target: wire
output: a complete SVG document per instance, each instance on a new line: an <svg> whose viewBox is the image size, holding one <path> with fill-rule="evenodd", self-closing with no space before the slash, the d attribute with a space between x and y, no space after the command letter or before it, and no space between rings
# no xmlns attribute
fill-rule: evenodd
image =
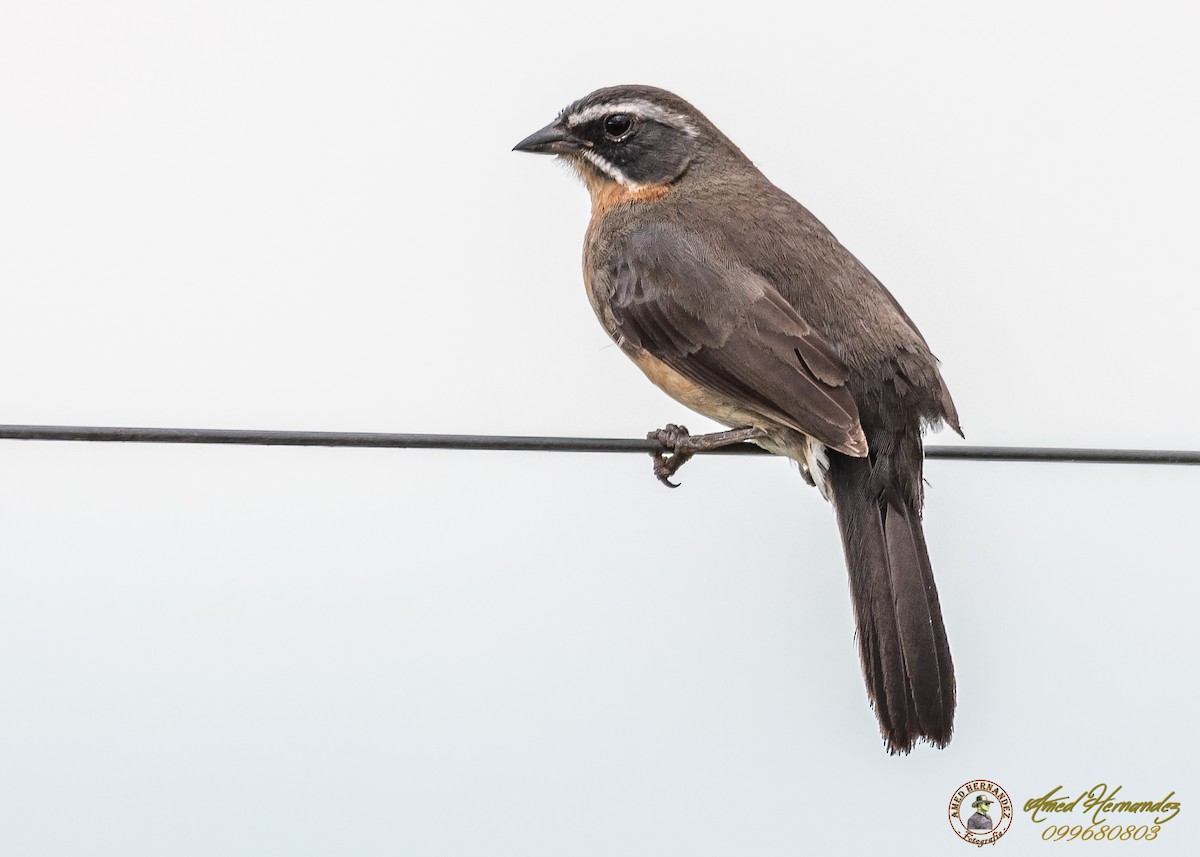
<svg viewBox="0 0 1200 857"><path fill-rule="evenodd" d="M0 425L0 439L111 442L393 448L422 449L629 453L654 454L665 450L657 441L638 439L385 433L202 429L54 426ZM927 446L924 451L927 459L1026 462L1112 463L1200 465L1200 451L972 446ZM770 454L753 444L740 443L701 454Z"/></svg>

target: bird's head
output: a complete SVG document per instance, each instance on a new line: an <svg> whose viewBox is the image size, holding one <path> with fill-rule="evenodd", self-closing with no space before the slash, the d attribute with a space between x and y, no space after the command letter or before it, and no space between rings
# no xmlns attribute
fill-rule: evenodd
<svg viewBox="0 0 1200 857"><path fill-rule="evenodd" d="M625 85L597 90L566 107L553 122L518 143L513 150L556 155L569 161L580 173L596 201L598 195L622 197L663 193L712 155L721 152L740 153L727 138L692 105L668 91L649 86Z"/></svg>

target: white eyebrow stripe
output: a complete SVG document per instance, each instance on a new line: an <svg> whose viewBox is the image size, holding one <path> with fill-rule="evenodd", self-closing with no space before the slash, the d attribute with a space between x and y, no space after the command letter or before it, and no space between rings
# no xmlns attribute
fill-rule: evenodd
<svg viewBox="0 0 1200 857"><path fill-rule="evenodd" d="M661 122L681 129L690 136L696 136L697 132L693 125L682 115L670 112L650 101L637 100L633 101L619 102L591 105L565 117L566 123L570 128L615 113L627 113Z"/></svg>
<svg viewBox="0 0 1200 857"><path fill-rule="evenodd" d="M623 171L590 149L584 149L579 152L585 159L619 183L633 191L639 190L642 186L628 178Z"/></svg>

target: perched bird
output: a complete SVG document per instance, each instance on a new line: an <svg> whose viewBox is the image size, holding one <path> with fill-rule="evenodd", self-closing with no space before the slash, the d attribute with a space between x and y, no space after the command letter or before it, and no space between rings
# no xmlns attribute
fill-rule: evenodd
<svg viewBox="0 0 1200 857"><path fill-rule="evenodd" d="M919 738L943 747L951 738L955 698L953 667L922 527L923 469L922 429L945 422L961 434L954 406L925 339L889 292L808 210L770 182L716 126L684 99L654 86L626 85L597 90L565 108L556 120L519 143L514 150L559 155L576 169L591 193L592 214L584 245L584 278L588 297L604 329L650 380L684 405L729 427L730 431L694 437L674 424L649 434L671 452L655 456L655 474L665 483L694 452L745 440L797 461L806 477L835 507L849 572L862 673L889 752L907 752Z"/></svg>

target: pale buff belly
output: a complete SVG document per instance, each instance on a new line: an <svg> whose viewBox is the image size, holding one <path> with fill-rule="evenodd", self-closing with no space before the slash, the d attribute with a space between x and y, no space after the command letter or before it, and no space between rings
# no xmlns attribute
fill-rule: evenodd
<svg viewBox="0 0 1200 857"><path fill-rule="evenodd" d="M651 381L674 399L692 410L731 428L755 427L765 430L769 434L753 442L769 451L803 462L810 460L814 440L802 433L754 410L719 396L695 383L643 349L626 345L622 348Z"/></svg>

